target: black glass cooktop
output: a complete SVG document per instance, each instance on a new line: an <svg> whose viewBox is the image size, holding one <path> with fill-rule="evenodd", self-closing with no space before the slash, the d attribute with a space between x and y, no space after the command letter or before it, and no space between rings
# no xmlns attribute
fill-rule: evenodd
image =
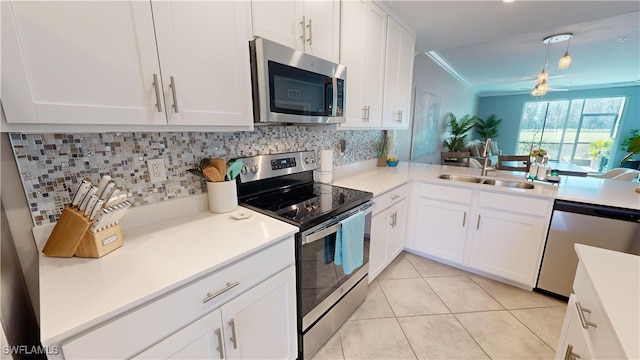
<svg viewBox="0 0 640 360"><path fill-rule="evenodd" d="M295 186L282 190L277 190L252 197L244 200L242 203L259 211L305 228L309 228L318 224L333 216L369 201L373 193L314 182Z"/></svg>

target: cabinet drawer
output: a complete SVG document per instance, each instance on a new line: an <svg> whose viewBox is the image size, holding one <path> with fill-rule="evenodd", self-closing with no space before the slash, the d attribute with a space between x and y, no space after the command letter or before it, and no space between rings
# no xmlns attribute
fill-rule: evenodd
<svg viewBox="0 0 640 360"><path fill-rule="evenodd" d="M128 358L147 348L168 335L178 330L199 317L241 294L270 276L285 268L294 262L294 238L289 238L270 247L227 266L217 271L158 298L114 319L109 320L86 333L62 344L62 350L65 358ZM207 297L212 298L205 302ZM220 295L213 296L216 292Z"/></svg>
<svg viewBox="0 0 640 360"><path fill-rule="evenodd" d="M419 196L422 197L436 199L445 200L449 202L455 202L459 203L470 204L472 200L472 195L473 191L469 189L465 189L453 187L443 186L428 184L420 184L419 189Z"/></svg>
<svg viewBox="0 0 640 360"><path fill-rule="evenodd" d="M405 184L387 192L380 195L376 196L373 200L376 205L373 211L373 216L396 203L409 196L410 190L410 184Z"/></svg>
<svg viewBox="0 0 640 360"><path fill-rule="evenodd" d="M579 261L573 285L577 305L578 303L583 310L582 314L585 320L594 323L596 327L589 325L586 330L593 349L593 358L600 359L622 359L627 358L609 321L606 314L601 306L595 289L591 283L583 264ZM571 311L580 312L575 306Z"/></svg>
<svg viewBox="0 0 640 360"><path fill-rule="evenodd" d="M529 215L540 216L546 216L550 205L551 204L549 200L501 194L481 191L479 195L479 206L522 213Z"/></svg>

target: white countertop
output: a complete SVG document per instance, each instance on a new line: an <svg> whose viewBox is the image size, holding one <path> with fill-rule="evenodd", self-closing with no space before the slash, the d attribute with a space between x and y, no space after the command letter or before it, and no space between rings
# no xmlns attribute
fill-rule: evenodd
<svg viewBox="0 0 640 360"><path fill-rule="evenodd" d="M73 258L53 258L40 255L40 310L41 340L44 345L50 345L146 302L163 293L172 290L290 236L297 232L299 228L241 207L237 211L251 212L251 218L236 221L230 214L214 214L207 211L199 211L158 222L123 230L124 245L99 259Z"/></svg>
<svg viewBox="0 0 640 360"><path fill-rule="evenodd" d="M640 210L640 195L634 191L640 187L639 182L609 180L600 178L563 176L559 186L537 181L533 182L535 189L530 190L500 187L494 187L486 185L438 179L437 176L441 174L462 174L480 177L480 169L416 163L401 162L397 167L379 167L362 169L358 174L336 179L332 184L371 192L376 196L412 180L422 181L446 185L471 188L517 194L525 196L552 198L624 208ZM520 181L526 181L522 173L503 171L490 172L486 178L496 178Z"/></svg>
<svg viewBox="0 0 640 360"><path fill-rule="evenodd" d="M576 243L575 248L580 262L584 264L588 277L595 289L599 302L620 342L628 359L640 359L640 349L638 340L640 336L640 257L633 255L589 246Z"/></svg>

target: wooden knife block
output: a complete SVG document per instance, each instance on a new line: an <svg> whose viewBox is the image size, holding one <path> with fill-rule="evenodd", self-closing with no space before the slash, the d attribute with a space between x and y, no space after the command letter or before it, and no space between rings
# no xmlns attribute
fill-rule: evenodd
<svg viewBox="0 0 640 360"><path fill-rule="evenodd" d="M42 251L45 255L53 257L71 257L73 256L91 258L98 258L122 246L123 242L120 224L118 224L97 233L93 233L89 230L93 222L76 209L68 207L64 209L60 218L57 222Z"/></svg>

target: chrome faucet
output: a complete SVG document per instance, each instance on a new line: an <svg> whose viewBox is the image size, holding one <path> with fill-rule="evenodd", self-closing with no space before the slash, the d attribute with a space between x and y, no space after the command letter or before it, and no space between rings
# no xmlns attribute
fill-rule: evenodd
<svg viewBox="0 0 640 360"><path fill-rule="evenodd" d="M484 157L484 161L483 166L481 172L481 176L485 176L487 175L487 171L491 170L495 171L495 168L491 168L487 166L488 164L488 150L491 142L491 138L487 138L485 144L482 156Z"/></svg>

